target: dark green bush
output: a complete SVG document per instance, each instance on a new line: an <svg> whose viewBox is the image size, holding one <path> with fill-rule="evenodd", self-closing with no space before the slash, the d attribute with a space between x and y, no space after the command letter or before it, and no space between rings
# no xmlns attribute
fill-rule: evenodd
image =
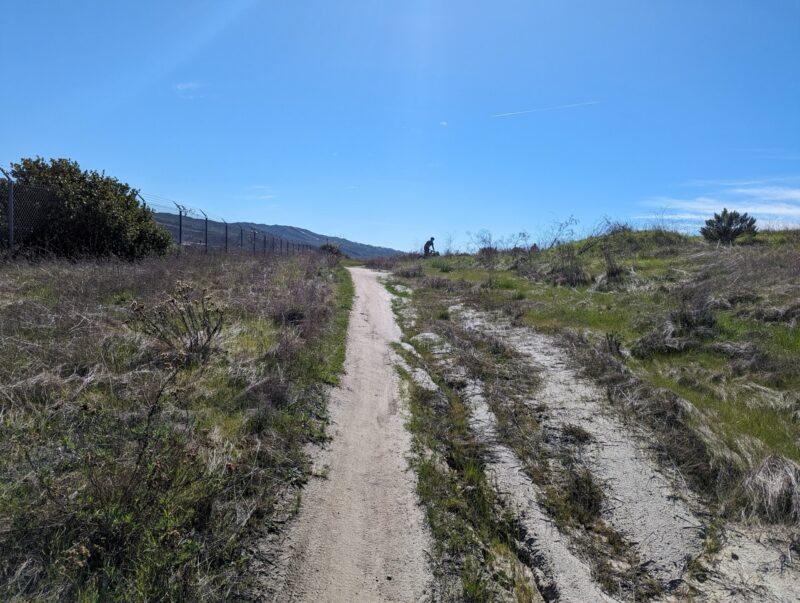
<svg viewBox="0 0 800 603"><path fill-rule="evenodd" d="M129 259L137 259L152 254L163 254L172 243L169 233L155 221L149 208L139 202L138 191L117 179L95 171L83 171L76 162L68 159L52 159L48 162L38 157L34 159L26 158L12 165L11 173L15 180L15 208L20 228L15 229L15 243L18 248L41 250L64 256L116 256Z"/></svg>
<svg viewBox="0 0 800 603"><path fill-rule="evenodd" d="M319 247L319 251L337 257L343 257L344 255L339 246L329 243L325 243Z"/></svg>
<svg viewBox="0 0 800 603"><path fill-rule="evenodd" d="M708 241L722 243L732 245L734 240L739 237L746 234L750 235L754 235L759 231L755 225L756 219L750 216L746 213L740 214L736 211L729 211L724 209L720 214L715 213L713 218L706 220L705 225L700 231L703 237Z"/></svg>

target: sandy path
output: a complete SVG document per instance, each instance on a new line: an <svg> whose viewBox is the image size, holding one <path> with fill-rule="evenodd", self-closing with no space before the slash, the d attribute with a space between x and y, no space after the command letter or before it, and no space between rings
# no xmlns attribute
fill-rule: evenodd
<svg viewBox="0 0 800 603"><path fill-rule="evenodd" d="M430 548L422 510L417 504L414 475L406 463L411 441L400 410L399 381L393 366L394 355L388 343L399 340L400 332L391 310L391 297L378 280L378 273L362 268L351 268L357 295L351 312L344 377L331 399L332 441L317 463L317 471L327 469L327 479L313 479L304 490L302 508L289 530L286 542L285 579L272 600L279 601L349 602L395 601L410 602L425 600L430 590L431 579L426 553Z"/></svg>
<svg viewBox="0 0 800 603"><path fill-rule="evenodd" d="M494 334L532 361L532 367L542 377L542 387L532 399L533 403L544 403L548 414L543 420L543 428L557 434L568 424L580 425L592 436L592 442L585 447L584 460L594 475L604 481L608 502L604 511L605 519L632 542L649 572L668 588L678 586L686 569L686 557L695 557L702 551L701 522L682 498L690 495L687 491L676 492L677 485L663 474L644 443L635 438L629 429L605 411L602 404L604 393L599 387L581 377L568 361L552 337L527 329L513 327L474 311L463 310L462 315L468 326Z"/></svg>
<svg viewBox="0 0 800 603"><path fill-rule="evenodd" d="M485 460L487 474L503 498L516 512L517 518L525 529L526 539L524 546L536 565L532 568L539 591L548 599L566 603L615 603L619 601L603 593L592 577L590 567L570 550L569 541L556 527L537 502L540 497L539 489L524 472L522 463L513 451L501 443L496 420L484 396L482 382L468 378L466 370L455 361L450 345L431 332L416 336L414 340L425 343L452 380L464 380L467 384L462 393L470 411L469 424L476 436L487 448L490 453ZM418 384L432 390L438 389L426 372L414 372L414 377Z"/></svg>
<svg viewBox="0 0 800 603"><path fill-rule="evenodd" d="M590 567L570 551L568 539L560 532L537 502L541 496L539 490L522 469L522 464L514 452L500 442L495 417L484 398L482 383L471 379L463 393L471 409L470 425L480 439L490 445L491 457L487 461L487 470L504 498L512 505L527 534L529 552L539 565L537 578L539 587L543 592L554 591L558 601L579 603L587 601L608 603L618 600L603 593L592 577Z"/></svg>

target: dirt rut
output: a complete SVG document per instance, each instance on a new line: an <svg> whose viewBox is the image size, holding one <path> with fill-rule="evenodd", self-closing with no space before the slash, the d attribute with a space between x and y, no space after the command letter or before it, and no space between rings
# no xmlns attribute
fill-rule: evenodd
<svg viewBox="0 0 800 603"><path fill-rule="evenodd" d="M363 268L351 268L356 296L350 319L344 376L331 401L332 441L315 462L317 472L326 473L326 479L313 479L304 490L301 510L289 529L282 548L284 552L275 569L279 577L269 590L273 601L310 601L319 602L382 601L414 602L427 600L432 581L425 551L431 551L423 513L417 502L414 475L406 463L411 442L400 407L399 380L393 367L395 358L389 344L400 339L400 332L391 310L391 297L378 280L378 273Z"/></svg>
<svg viewBox="0 0 800 603"><path fill-rule="evenodd" d="M525 473L519 459L512 450L500 442L496 419L485 398L482 385L478 380L468 379L465 369L455 362L451 346L434 333L422 333L411 340L426 346L434 355L440 368L444 370L449 379L456 381L465 380L467 385L461 393L470 410L469 424L477 438L487 446L486 470L501 496L514 510L518 519L525 529L527 539L524 545L531 559L537 589L546 600L567 603L618 603L618 600L604 594L592 577L590 566L571 551L568 539L557 529L538 503L540 490ZM412 374L419 386L434 390L438 388L425 372L417 372Z"/></svg>
<svg viewBox="0 0 800 603"><path fill-rule="evenodd" d="M512 327L475 311L459 308L466 326L497 336L529 359L542 378L542 386L531 402L546 405L546 420L543 426L557 437L566 425L579 425L592 436L583 455L584 464L605 484L608 503L604 510L605 519L632 542L648 572L669 590L679 584L686 569L687 558L693 558L702 551L701 523L684 500L692 495L662 473L652 455L627 428L603 410L603 392L591 382L580 377L551 337L525 329Z"/></svg>

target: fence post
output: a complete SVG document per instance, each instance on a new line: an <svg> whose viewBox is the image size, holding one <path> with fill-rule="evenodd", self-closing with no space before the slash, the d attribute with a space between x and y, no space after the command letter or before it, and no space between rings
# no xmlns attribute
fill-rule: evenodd
<svg viewBox="0 0 800 603"><path fill-rule="evenodd" d="M254 229L252 232L252 249L254 256L256 252L256 232Z"/></svg>
<svg viewBox="0 0 800 603"><path fill-rule="evenodd" d="M225 253L228 253L228 224L223 218L223 221L225 225L225 238L224 249Z"/></svg>
<svg viewBox="0 0 800 603"><path fill-rule="evenodd" d="M14 224L14 182L10 175L4 169L0 168L8 181L9 185L7 214L8 220L9 249L13 250L15 241L14 240L15 229Z"/></svg>
<svg viewBox="0 0 800 603"><path fill-rule="evenodd" d="M240 226L240 249L243 249L243 227Z"/></svg>
<svg viewBox="0 0 800 603"><path fill-rule="evenodd" d="M262 250L265 255L266 253L266 233L263 233L262 246Z"/></svg>
<svg viewBox="0 0 800 603"><path fill-rule="evenodd" d="M173 203L179 211L178 216L179 217L178 230L179 230L178 234L179 250L183 249L182 248L182 236L183 230L182 226L183 220L182 221L184 209L183 206L178 204L173 201Z"/></svg>
<svg viewBox="0 0 800 603"><path fill-rule="evenodd" d="M203 210L199 210L204 216L204 252L207 253L208 251L208 217Z"/></svg>
<svg viewBox="0 0 800 603"><path fill-rule="evenodd" d="M272 253L274 256L275 252L275 238L276 237L272 236Z"/></svg>

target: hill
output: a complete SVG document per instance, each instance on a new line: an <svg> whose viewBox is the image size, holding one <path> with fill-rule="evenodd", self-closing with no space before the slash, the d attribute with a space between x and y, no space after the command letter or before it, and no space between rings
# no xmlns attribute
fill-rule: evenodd
<svg viewBox="0 0 800 603"><path fill-rule="evenodd" d="M327 243L336 245L348 256L354 258L368 258L392 256L400 252L393 249L355 242L347 239L315 233L306 229L291 226L258 224L249 222L228 223L228 246L236 246L242 243L246 248L253 231L293 243L318 247ZM186 216L183 220L183 243L202 243L204 239L204 220ZM225 223L209 220L208 224L209 234L209 245L215 247L223 247L225 238ZM178 235L178 215L164 212L154 212L155 220L161 224L177 239Z"/></svg>
<svg viewBox="0 0 800 603"><path fill-rule="evenodd" d="M639 231L612 223L604 234L543 249L483 247L477 254L444 256L421 261L404 258L375 259L366 264L394 271L386 287L396 295L395 307L402 329L410 410L409 428L425 452L414 459L420 494L437 541L435 563L467 589L477 585L497 601L527 585L523 581L498 582L483 552L507 541L497 566L517 568L510 576L522 576L531 558L551 573L535 587L577 600L642 600L673 591L697 601L718 601L729 596L719 588L745 593L741 601L792 601L800 583L799 572L761 571L780 555L761 545L767 532L776 550L799 550L800 504L800 231L762 232L730 247L709 245L701 239L663 230ZM490 500L519 511L519 525L528 538L502 540L509 528Z"/></svg>

